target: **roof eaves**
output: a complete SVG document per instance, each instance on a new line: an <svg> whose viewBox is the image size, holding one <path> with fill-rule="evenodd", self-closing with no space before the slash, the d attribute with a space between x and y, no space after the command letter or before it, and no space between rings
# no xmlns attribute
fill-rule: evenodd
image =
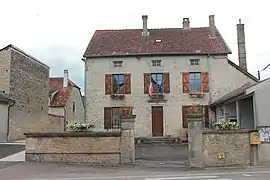
<svg viewBox="0 0 270 180"><path fill-rule="evenodd" d="M226 55L232 53L230 52L202 52L198 53L194 52L187 52L173 53L169 52L171 53L141 53L125 54L121 54L103 55L84 55L85 58L98 58L115 57L132 57L149 56L176 56L180 55L184 56L195 55Z"/></svg>
<svg viewBox="0 0 270 180"><path fill-rule="evenodd" d="M217 31L220 37L227 49L228 50L228 54L232 54L232 50L231 49L225 40L220 32L216 26L216 31Z"/></svg>

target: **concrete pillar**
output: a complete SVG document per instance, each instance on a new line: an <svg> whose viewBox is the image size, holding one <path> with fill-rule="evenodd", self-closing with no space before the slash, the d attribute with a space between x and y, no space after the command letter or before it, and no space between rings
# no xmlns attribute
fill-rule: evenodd
<svg viewBox="0 0 270 180"><path fill-rule="evenodd" d="M203 143L203 137L202 132L203 128L203 115L199 115L195 114L197 115L189 115L187 116L188 124L188 133L189 151L189 166L192 167L204 167L204 162Z"/></svg>
<svg viewBox="0 0 270 180"><path fill-rule="evenodd" d="M135 153L134 128L134 124L136 116L137 115L131 115L127 117L121 117L121 157L121 164L135 164Z"/></svg>

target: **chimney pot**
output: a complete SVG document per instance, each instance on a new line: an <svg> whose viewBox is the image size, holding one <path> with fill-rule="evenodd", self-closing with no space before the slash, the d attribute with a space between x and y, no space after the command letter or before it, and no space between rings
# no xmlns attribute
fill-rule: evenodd
<svg viewBox="0 0 270 180"><path fill-rule="evenodd" d="M237 24L237 36L238 52L239 66L243 69L247 71L246 53L245 40L245 35L244 24L241 23L241 19L239 19L239 24Z"/></svg>
<svg viewBox="0 0 270 180"><path fill-rule="evenodd" d="M189 29L190 27L190 23L189 18L183 18L183 24L182 22L183 26L183 29Z"/></svg>
<svg viewBox="0 0 270 180"><path fill-rule="evenodd" d="M68 70L64 70L64 74L63 83L63 87L66 88L68 87Z"/></svg>
<svg viewBox="0 0 270 180"><path fill-rule="evenodd" d="M145 36L149 35L149 30L148 32L147 24L148 16L146 15L142 15L143 25L143 30L142 35Z"/></svg>

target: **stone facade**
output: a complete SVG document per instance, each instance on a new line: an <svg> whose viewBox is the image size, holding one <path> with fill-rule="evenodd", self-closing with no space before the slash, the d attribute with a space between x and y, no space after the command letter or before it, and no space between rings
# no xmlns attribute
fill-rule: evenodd
<svg viewBox="0 0 270 180"><path fill-rule="evenodd" d="M48 124L46 126L48 132L61 132L65 131L65 118L62 116L60 116L49 114L48 119Z"/></svg>
<svg viewBox="0 0 270 180"><path fill-rule="evenodd" d="M250 132L256 132L256 130L232 130L230 131L203 131L203 144L204 160L203 164L207 167L224 166L233 166L238 165L247 166L251 165L251 157L254 156L250 153L252 152L250 142ZM219 153L224 153L224 158L220 159L218 157Z"/></svg>
<svg viewBox="0 0 270 180"><path fill-rule="evenodd" d="M137 120L135 123L135 137L147 137L152 136L151 106L163 106L163 122L164 131L163 136L171 135L169 136L185 137L186 135L185 131L182 127L182 106L186 105L190 105L195 102L203 105L207 105L232 90L239 87L248 82L254 83L256 81L240 71L230 64L226 55L206 56L208 55L196 55L192 56L156 56L148 57L144 56L136 57L86 58L85 67L86 71L85 75L86 89L86 120L94 123L98 129L104 129L104 107L120 107L126 104L132 104L134 107L133 111L137 116ZM149 96L144 93L144 73L161 73L164 72L170 72L170 93L166 95L167 102L161 103L148 103ZM195 100L188 95L183 93L182 78L182 72L209 72L209 93L205 94L204 98ZM105 74L113 74L116 73L131 73L131 94L127 94L125 100L112 100L109 95L104 94L105 85L104 78ZM200 65L194 66L190 65L189 59L200 59ZM151 61L157 59L162 60L160 67L153 67ZM113 61L119 61L123 61L123 67L114 68ZM210 121L213 115L210 112Z"/></svg>
<svg viewBox="0 0 270 180"><path fill-rule="evenodd" d="M15 105L10 108L9 133L9 140L14 140L19 139L24 137L23 133L28 132L41 131L45 130L43 125L48 119L48 89L49 67L11 44L0 51L0 61L1 65L0 70L0 90L4 91L9 94L10 97L16 101Z"/></svg>

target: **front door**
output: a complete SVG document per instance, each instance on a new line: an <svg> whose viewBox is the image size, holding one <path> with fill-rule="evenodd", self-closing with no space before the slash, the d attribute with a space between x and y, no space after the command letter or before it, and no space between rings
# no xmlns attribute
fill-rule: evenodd
<svg viewBox="0 0 270 180"><path fill-rule="evenodd" d="M152 106L152 136L163 136L163 107L161 106Z"/></svg>

